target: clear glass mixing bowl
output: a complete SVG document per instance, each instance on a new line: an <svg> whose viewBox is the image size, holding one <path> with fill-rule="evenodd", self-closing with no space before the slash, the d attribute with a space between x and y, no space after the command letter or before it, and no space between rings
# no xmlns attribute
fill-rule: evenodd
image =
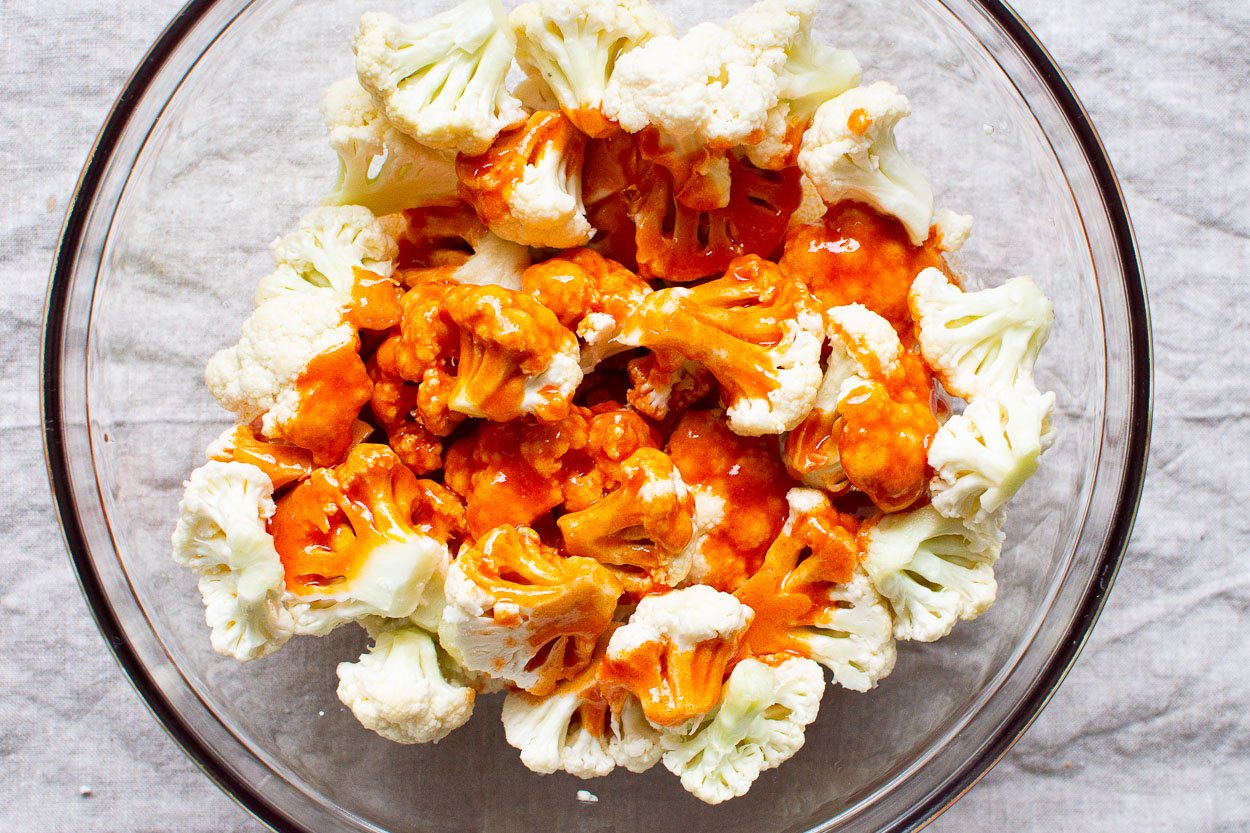
<svg viewBox="0 0 1250 833"><path fill-rule="evenodd" d="M322 89L351 71L349 40L359 13L372 7L416 17L437 4L383 0L192 0L155 45L117 102L83 173L53 271L44 348L46 455L66 537L84 591L112 650L153 713L205 772L261 819L281 831L701 831L904 830L920 826L968 789L1025 731L1062 679L1099 613L1126 545L1142 481L1149 426L1149 328L1143 285L1127 215L1110 166L1083 110L1042 48L1011 11L994 0L842 0L823 9L821 36L857 51L869 78L889 78L910 95L916 114L900 129L906 147L931 175L941 205L976 214L979 225L962 261L974 285L1030 272L1055 302L1058 323L1039 369L1040 383L1059 393L1059 440L1011 514L997 606L937 645L903 645L895 673L870 695L830 689L804 749L788 765L765 774L747 797L713 809L696 802L663 770L586 782L527 773L502 738L495 701L485 697L472 723L435 747L398 747L362 730L336 700L334 665L359 653L363 636L348 627L323 640L297 640L273 658L246 667L212 654L192 575L172 564L167 551L182 479L201 459L201 450L229 421L203 388L201 369L212 351L236 339L255 281L268 270L267 244L321 197L335 171L318 116ZM723 18L745 3L660 2L677 23ZM599 796L593 805L576 800L583 786Z"/></svg>

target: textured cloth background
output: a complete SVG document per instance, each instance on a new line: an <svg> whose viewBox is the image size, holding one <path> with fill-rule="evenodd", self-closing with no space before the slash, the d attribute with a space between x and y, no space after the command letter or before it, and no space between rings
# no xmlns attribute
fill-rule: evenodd
<svg viewBox="0 0 1250 833"><path fill-rule="evenodd" d="M1067 72L1110 149L1136 222L1153 303L1156 361L1155 435L1146 495L1133 544L1106 612L1075 670L1028 735L982 783L931 828L946 833L989 831L1250 831L1250 639L1250 578L1249 363L1234 330L1250 302L1250 183L1245 150L1250 141L1243 84L1250 75L1250 3L1215 0L1021 0L1016 4ZM88 617L57 533L41 459L37 390L39 329L47 271L65 206L91 141L128 74L181 1L66 0L52 8L26 0L0 0L0 321L0 480L7 495L0 510L5 572L0 598L0 831L154 831L202 833L261 830L260 825L214 788L166 737L123 679Z"/></svg>

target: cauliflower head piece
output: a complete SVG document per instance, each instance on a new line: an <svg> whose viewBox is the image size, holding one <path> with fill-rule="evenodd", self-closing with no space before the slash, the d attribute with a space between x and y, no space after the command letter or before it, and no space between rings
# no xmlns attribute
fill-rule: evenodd
<svg viewBox="0 0 1250 833"><path fill-rule="evenodd" d="M592 559L562 555L542 543L537 533L526 527L502 526L488 532L472 546L463 547L453 563L445 585L446 605L439 628L440 643L466 668L509 683L538 696L552 692L561 681L578 676L591 662L597 640L610 625L622 589L613 575Z"/></svg>
<svg viewBox="0 0 1250 833"><path fill-rule="evenodd" d="M467 203L448 204L405 210L396 233L400 249L398 278L406 287L438 282L474 285L497 285L513 290L520 290L522 275L532 262L528 247L504 239L491 232Z"/></svg>
<svg viewBox="0 0 1250 833"><path fill-rule="evenodd" d="M992 568L1001 551L1002 535L997 526L987 530L973 530L959 519L945 518L932 505L902 513L886 514L863 529L864 568L877 591L887 600L894 615L895 639L931 642L949 634L957 620L972 620L989 608L996 596L996 584Z"/></svg>
<svg viewBox="0 0 1250 833"><path fill-rule="evenodd" d="M778 170L795 164L802 137L819 106L859 84L861 75L860 63L850 51L830 47L816 41L811 30L813 17L817 10L817 0L765 0L733 19L729 26L748 38L754 38L766 48L779 44L786 56L778 72L778 102L769 110L762 140L747 147L748 157L761 168Z"/></svg>
<svg viewBox="0 0 1250 833"><path fill-rule="evenodd" d="M211 461L192 472L179 505L179 518L172 540L174 560L199 574L199 587L206 609L206 620L211 629L210 643L216 652L244 661L260 658L280 649L294 633L294 620L282 604L284 586L282 565L265 524L274 513L273 484L259 468L245 463Z"/></svg>
<svg viewBox="0 0 1250 833"><path fill-rule="evenodd" d="M624 323L621 339L626 344L676 352L704 366L719 383L730 427L737 433L750 436L777 434L793 429L812 409L820 383L820 354L824 338L824 326L819 310L800 282L786 280L777 266L753 256L734 261L725 277L693 288L673 288L653 292Z"/></svg>
<svg viewBox="0 0 1250 833"><path fill-rule="evenodd" d="M603 95L623 54L656 36L672 34L672 27L666 17L644 0L539 0L518 6L511 14L511 21L518 37L517 60L531 78L539 79L565 113L582 132L593 138L612 133L616 126L602 112Z"/></svg>
<svg viewBox="0 0 1250 833"><path fill-rule="evenodd" d="M761 567L768 549L782 529L787 513L786 495L790 484L772 438L742 436L731 431L721 411L687 411L675 426L666 449L695 499L695 533L689 546L692 567L687 581L709 585L724 592L732 592Z"/></svg>
<svg viewBox="0 0 1250 833"><path fill-rule="evenodd" d="M356 662L342 662L337 667L339 700L350 709L362 726L389 740L404 744L436 743L468 721L472 714L476 694L474 689L457 681L450 658L441 653L431 634L405 620L370 619L364 622L373 643Z"/></svg>
<svg viewBox="0 0 1250 833"><path fill-rule="evenodd" d="M1049 336L1054 320L1053 305L1027 275L1013 278L1000 286L975 292L966 292L950 282L941 271L930 268L917 275L909 293L909 304L914 318L921 354L948 391L969 401L984 395L1015 388L1027 388L1033 386L1033 369L1038 355Z"/></svg>
<svg viewBox="0 0 1250 833"><path fill-rule="evenodd" d="M522 763L534 772L549 773L562 770L583 779L605 776L619 765L636 772L645 771L659 761L662 751L658 731L644 719L637 700L627 695L606 690L600 676L607 634L601 638L592 663L580 675L559 685L555 691L542 697L515 691L505 697L502 716L507 742L520 750Z"/></svg>
<svg viewBox="0 0 1250 833"><path fill-rule="evenodd" d="M816 186L825 202L831 205L846 200L861 201L902 222L913 245L919 246L928 238L933 214L932 190L927 178L897 146L894 131L899 121L911 113L910 102L889 82L878 82L867 86L851 89L820 106L803 138L797 164Z"/></svg>
<svg viewBox="0 0 1250 833"><path fill-rule="evenodd" d="M450 561L448 546L431 532L441 528L429 492L388 446L364 443L353 448L344 462L336 467L321 469L280 498L271 524L275 543L285 571L288 609L294 614L298 634L323 636L342 624L370 617L407 618L424 605L439 604L434 592Z"/></svg>
<svg viewBox="0 0 1250 833"><path fill-rule="evenodd" d="M628 589L636 585L644 591L653 587L676 587L689 573L692 558L688 546L694 534L694 500L670 458L658 449L643 448L633 454L620 465L621 486L586 509L565 514L557 520L568 553L593 558L618 573L623 586Z"/></svg>
<svg viewBox="0 0 1250 833"><path fill-rule="evenodd" d="M353 77L337 81L329 87L323 101L322 112L329 136L329 142L339 159L338 177L333 187L322 203L329 206L360 205L381 216L420 206L456 201L458 190L453 154L420 145L393 126L378 107L372 96Z"/></svg>
<svg viewBox="0 0 1250 833"><path fill-rule="evenodd" d="M307 478L315 468L310 451L287 443L268 441L258 436L251 426L239 424L227 429L206 448L205 456L208 461L245 463L257 467L271 481L273 490L277 490L291 483Z"/></svg>
<svg viewBox="0 0 1250 833"><path fill-rule="evenodd" d="M522 289L555 314L561 325L576 332L581 348L581 366L584 373L590 373L602 360L631 349L619 340L621 325L651 291L648 283L622 265L606 258L591 249L580 248L529 267L522 277Z"/></svg>
<svg viewBox="0 0 1250 833"><path fill-rule="evenodd" d="M254 298L256 306L289 293L312 295L330 300L342 307L348 307L360 296L360 281L387 279L393 274L397 247L394 240L369 209L359 205L317 207L302 218L296 231L274 241L271 247L276 265L275 271L259 281Z"/></svg>
<svg viewBox="0 0 1250 833"><path fill-rule="evenodd" d="M929 463L936 473L930 484L933 505L943 515L962 519L973 527L983 528L996 522L997 514L1036 471L1042 454L1053 443L1054 431L1051 423L1054 407L1054 393L1041 394L1030 386L976 398L960 415L953 416L937 431L929 450Z"/></svg>
<svg viewBox="0 0 1250 833"><path fill-rule="evenodd" d="M896 654L890 612L859 565L856 519L837 511L822 491L795 487L786 494L789 511L784 528L768 550L763 566L734 593L756 613L743 641L742 653L761 658L789 655L808 657L829 668L838 684L853 690L868 691L893 670Z"/></svg>
<svg viewBox="0 0 1250 833"><path fill-rule="evenodd" d="M371 392L370 380L358 352L360 340L334 300L307 293L288 293L263 302L242 325L239 343L215 353L205 369L205 381L217 401L245 424L260 419L264 437L283 440L310 450L319 466L339 462L352 442L352 425Z"/></svg>
<svg viewBox="0 0 1250 833"><path fill-rule="evenodd" d="M594 231L587 219L582 194L582 171L586 138L561 111L539 111L530 116L525 124L500 135L484 154L462 155L457 162L462 194L470 201L483 221L500 237L527 246L561 248L580 246L590 241Z"/></svg>
<svg viewBox="0 0 1250 833"><path fill-rule="evenodd" d="M571 398L583 379L577 337L559 324L554 314L528 295L495 286L460 286L449 289L443 298L443 309L459 330L459 349L456 371L447 401L448 408L458 414L505 422L531 413L544 421L556 421L568 414Z"/></svg>
<svg viewBox="0 0 1250 833"><path fill-rule="evenodd" d="M389 15L374 12L363 15L353 44L360 84L371 93L391 123L416 141L431 148L474 154L484 152L499 133L525 119L525 111L504 85L516 50L516 40L499 0L467 0L460 5L418 23L404 23Z"/></svg>
<svg viewBox="0 0 1250 833"><path fill-rule="evenodd" d="M666 733L661 737L665 747L663 761L666 768L680 777L684 789L708 804L718 804L746 793L761 773L788 760L804 745L806 727L816 718L825 684L820 666L810 660L794 656L772 667L754 659L744 659L733 668L715 711L692 734Z"/></svg>
<svg viewBox="0 0 1250 833"><path fill-rule="evenodd" d="M637 697L647 720L657 727L674 728L696 721L717 705L726 670L754 613L734 597L701 584L642 598L626 625L611 633L602 673L606 686L622 689Z"/></svg>

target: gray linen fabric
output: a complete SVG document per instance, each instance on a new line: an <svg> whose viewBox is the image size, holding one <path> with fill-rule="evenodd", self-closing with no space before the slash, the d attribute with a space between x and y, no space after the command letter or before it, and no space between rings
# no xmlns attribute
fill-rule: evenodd
<svg viewBox="0 0 1250 833"><path fill-rule="evenodd" d="M1155 437L1145 501L1133 544L1104 618L1067 682L1026 737L987 778L931 828L942 833L993 831L1250 831L1250 639L1250 489L1249 361L1238 332L1241 303L1250 308L1250 226L1245 81L1250 75L1250 4L1201 0L1020 0L1017 5L1068 73L1109 147L1136 223L1153 300L1156 359ZM37 350L46 273L65 206L92 138L131 68L179 5L179 0L121 4L107 0L67 0L58 4L0 1L0 270L0 481L6 490L0 513L5 567L0 606L0 831L155 831L205 833L261 830L261 826L217 791L164 735L125 682L89 619L57 534L41 460L37 391Z"/></svg>

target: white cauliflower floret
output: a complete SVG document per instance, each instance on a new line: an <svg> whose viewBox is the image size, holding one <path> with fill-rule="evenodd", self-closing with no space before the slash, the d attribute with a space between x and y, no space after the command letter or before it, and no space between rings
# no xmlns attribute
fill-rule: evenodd
<svg viewBox="0 0 1250 833"><path fill-rule="evenodd" d="M356 662L342 662L337 667L339 700L351 710L362 726L391 741L406 744L437 742L468 721L472 714L475 697L474 689L453 680L443 669L449 658L441 657L436 643L429 633L402 620L367 620L365 624L374 643Z"/></svg>
<svg viewBox="0 0 1250 833"><path fill-rule="evenodd" d="M941 251L949 253L959 251L965 245L973 230L974 220L972 216L957 213L944 208L937 211L934 218L933 225L937 246Z"/></svg>
<svg viewBox="0 0 1250 833"><path fill-rule="evenodd" d="M278 427L295 414L299 398L295 382L314 358L354 343L357 337L352 327L343 321L339 305L331 299L308 293L287 293L263 302L243 324L239 343L219 351L210 360L205 371L205 379L211 393L223 407L235 413L243 424L262 417L265 436L275 436Z"/></svg>
<svg viewBox="0 0 1250 833"><path fill-rule="evenodd" d="M467 0L461 5L418 23L406 24L389 15L377 13L363 14L354 44L357 72L361 85L374 96L390 121L409 136L429 147L471 154L483 153L500 132L521 122L526 116L519 102L507 92L505 84L517 43L499 0Z"/></svg>
<svg viewBox="0 0 1250 833"><path fill-rule="evenodd" d="M212 630L210 639L214 650L244 662L275 652L289 640L295 628L291 617L281 604L284 587L284 570L265 523L273 514L272 483L260 469L249 464L211 461L192 472L179 507L179 519L172 539L174 560L194 570L200 577L199 586L206 608L206 620Z"/></svg>
<svg viewBox="0 0 1250 833"><path fill-rule="evenodd" d="M540 0L518 6L510 17L518 36L518 61L531 77L540 78L550 90L558 104L580 129L592 136L601 135L611 129L601 112L602 98L616 66L624 54L654 36L672 34L671 23L645 0Z"/></svg>
<svg viewBox="0 0 1250 833"><path fill-rule="evenodd" d="M351 303L353 286L357 283L355 268L361 268L386 279L393 273L397 244L369 209L358 205L316 208L303 217L296 231L274 241L271 247L277 269L259 282L253 299L256 306L289 293L312 295L330 300L341 306Z"/></svg>
<svg viewBox="0 0 1250 833"><path fill-rule="evenodd" d="M608 658L629 654L645 643L669 642L680 652L690 651L701 643L713 640L732 640L745 631L753 616L752 610L730 594L720 592L706 585L695 585L661 594L649 595L642 599L627 623L613 633L608 646Z"/></svg>
<svg viewBox="0 0 1250 833"><path fill-rule="evenodd" d="M581 368L581 352L575 338L563 341L559 350L541 373L526 379L520 412L525 414L538 412L548 405L552 398L570 399L583 379L583 372Z"/></svg>
<svg viewBox="0 0 1250 833"><path fill-rule="evenodd" d="M957 620L972 620L988 609L995 599L997 589L992 567L1001 550L1002 536L996 525L986 530L972 530L960 520L943 517L932 505L908 512L885 515L868 531L863 565L877 590L889 603L895 616L894 631L896 639L932 642L950 633Z"/></svg>
<svg viewBox="0 0 1250 833"><path fill-rule="evenodd" d="M811 33L812 19L817 9L817 0L766 0L731 20L727 27L749 37L752 33L767 32L779 40L786 57L778 73L778 102L769 112L763 140L747 148L747 155L755 165L766 169L779 169L792 165L803 132L820 105L859 84L861 73L860 64L851 52L817 43ZM755 34L756 39L772 47L768 41Z"/></svg>
<svg viewBox="0 0 1250 833"><path fill-rule="evenodd" d="M870 690L893 670L897 655L893 631L893 619L887 606L872 584L861 566L850 582L832 587L827 596L828 603L819 619L803 630L803 639L811 658L830 669L836 682L847 689L861 692Z"/></svg>
<svg viewBox="0 0 1250 833"><path fill-rule="evenodd" d="M1033 386L1033 368L1039 353L1049 336L1054 320L1053 306L1030 277L1024 276L1013 278L1000 286L975 292L966 292L954 285L937 269L929 268L921 272L912 284L909 300L922 356L950 393L968 400L992 393Z"/></svg>
<svg viewBox="0 0 1250 833"><path fill-rule="evenodd" d="M561 770L582 779L605 776L615 768L616 763L609 749L609 738L604 734L596 735L578 718L579 708L586 703L578 692L556 693L539 698L512 691L505 699L502 714L507 743L520 750L522 763L533 772L550 773Z"/></svg>
<svg viewBox="0 0 1250 833"><path fill-rule="evenodd" d="M928 236L933 215L931 186L925 176L897 146L894 131L897 123L911 112L909 101L887 82L852 89L821 105L804 137L798 160L801 169L815 184L825 202L831 205L848 199L863 202L901 221L914 245L921 245Z"/></svg>
<svg viewBox="0 0 1250 833"><path fill-rule="evenodd" d="M933 506L945 516L962 519L974 528L993 523L995 515L1037 470L1041 455L1053 441L1052 419L1055 398L1053 393L1041 394L1029 386L978 398L960 415L954 416L939 429L930 446L927 460L936 473L930 484Z"/></svg>
<svg viewBox="0 0 1250 833"><path fill-rule="evenodd" d="M364 206L379 216L388 215L409 208L442 203L457 199L458 187L453 155L418 144L398 130L386 119L369 93L353 77L335 82L327 91L322 108L331 146L340 159L337 183L322 204Z"/></svg>
<svg viewBox="0 0 1250 833"><path fill-rule="evenodd" d="M707 145L726 149L742 143L762 130L777 99L777 68L784 60L784 52L777 48L766 54L754 50L728 29L702 22L680 39L666 35L654 38L621 56L603 98L603 112L629 132L638 132L651 125L659 129L671 145L681 152L694 152Z"/></svg>
<svg viewBox="0 0 1250 833"><path fill-rule="evenodd" d="M793 756L804 744L806 727L816 718L824 688L823 672L813 660L792 657L773 667L753 659L742 660L734 668L724 688L721 703L697 731L687 736L667 732L661 737L666 749L663 758L665 767L681 778L683 787L705 803L717 804L746 793L762 772L776 767Z"/></svg>
<svg viewBox="0 0 1250 833"><path fill-rule="evenodd" d="M659 733L646 718L640 702L632 696L626 696L614 706L610 716L610 728L609 751L617 765L621 766L633 773L643 773L660 761L663 751Z"/></svg>

